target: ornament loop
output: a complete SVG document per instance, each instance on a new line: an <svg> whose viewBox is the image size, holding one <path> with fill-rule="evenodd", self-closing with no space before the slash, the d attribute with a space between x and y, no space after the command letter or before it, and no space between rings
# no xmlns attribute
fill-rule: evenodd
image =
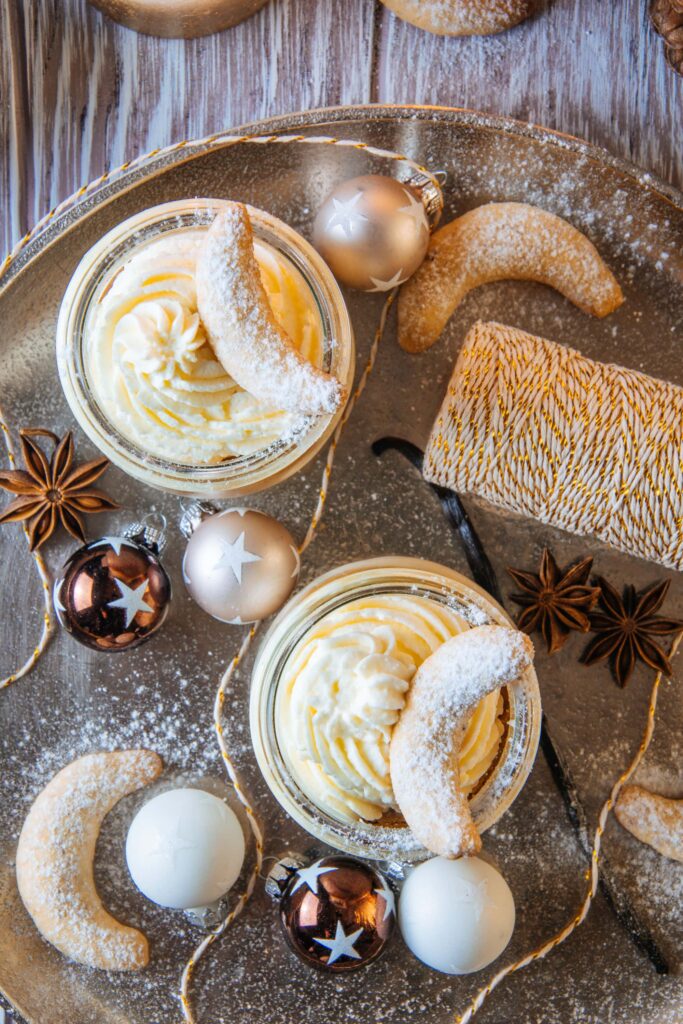
<svg viewBox="0 0 683 1024"><path fill-rule="evenodd" d="M441 187L446 178L446 171L440 171L431 176L417 171L403 182L417 191L425 209L429 223L430 231L434 231L440 220L443 211L444 201ZM443 175L443 180L439 180L439 175Z"/></svg>
<svg viewBox="0 0 683 1024"><path fill-rule="evenodd" d="M198 499L194 499L188 503L182 501L181 506L183 511L179 523L179 528L184 537L189 540L189 539L203 520L220 511L219 507L210 501L202 501Z"/></svg>
<svg viewBox="0 0 683 1024"><path fill-rule="evenodd" d="M167 519L162 513L153 512L146 515L139 521L131 523L124 532L123 536L149 549L155 554L160 554L165 548L167 541L166 533Z"/></svg>
<svg viewBox="0 0 683 1024"><path fill-rule="evenodd" d="M271 899L279 900L291 878L293 873L303 867L306 862L300 855L289 852L277 860L269 871L265 879L265 892Z"/></svg>

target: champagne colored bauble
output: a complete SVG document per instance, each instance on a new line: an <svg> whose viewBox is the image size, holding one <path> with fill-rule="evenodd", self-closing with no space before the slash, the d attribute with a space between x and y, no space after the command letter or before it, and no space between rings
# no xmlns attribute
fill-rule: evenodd
<svg viewBox="0 0 683 1024"><path fill-rule="evenodd" d="M280 918L288 944L306 964L331 973L345 973L366 965L377 958L384 949L395 925L395 897L386 880L368 864L343 856L330 856L292 872L283 890L280 903Z"/></svg>
<svg viewBox="0 0 683 1024"><path fill-rule="evenodd" d="M233 885L239 876L245 856L245 842L242 828L233 810L217 797L205 791L192 788L178 788L161 793L143 805L131 823L126 840L126 860L133 882L147 898L161 906L177 909L199 909L220 900Z"/></svg>
<svg viewBox="0 0 683 1024"><path fill-rule="evenodd" d="M402 889L398 915L400 929L407 946L416 957L437 971L454 975L468 974L481 970L500 956L509 943L515 925L515 906L512 894L504 878L495 868L480 858L468 857L452 860L437 857L422 863L411 871Z"/></svg>
<svg viewBox="0 0 683 1024"><path fill-rule="evenodd" d="M349 286L371 292L386 292L407 280L423 262L429 242L430 230L426 210L417 190L392 178L376 175L368 175L352 179L336 187L322 204L315 221L313 232L314 244L339 280Z"/></svg>
<svg viewBox="0 0 683 1024"><path fill-rule="evenodd" d="M138 32L155 36L177 38L192 38L209 35L232 26L252 15L265 4L268 0L89 0L92 4L106 15L125 26Z"/></svg>
<svg viewBox="0 0 683 1024"><path fill-rule="evenodd" d="M143 531L133 536L108 536L85 545L74 552L65 564L55 583L53 593L54 604L59 622L77 641L93 649L110 652L129 649L144 643L160 628L167 614L171 591L170 581L157 555L157 548L143 542Z"/></svg>
<svg viewBox="0 0 683 1024"><path fill-rule="evenodd" d="M251 623L266 617L279 609L291 592L297 581L300 565L297 549L289 531L275 519L257 510L237 508L209 515L198 524L190 536L183 562L183 577L189 593L202 608L216 619L231 624Z"/></svg>

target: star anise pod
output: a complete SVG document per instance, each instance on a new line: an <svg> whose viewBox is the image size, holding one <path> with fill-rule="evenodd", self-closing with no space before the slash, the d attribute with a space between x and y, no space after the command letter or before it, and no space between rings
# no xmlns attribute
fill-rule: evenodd
<svg viewBox="0 0 683 1024"><path fill-rule="evenodd" d="M590 627L589 612L596 602L600 593L599 588L586 585L593 561L589 556L567 570L561 572L551 552L546 548L543 553L539 574L508 568L508 572L521 589L520 593L511 594L511 599L523 608L517 620L518 627L529 634L540 629L550 655L560 651L571 631L587 632Z"/></svg>
<svg viewBox="0 0 683 1024"><path fill-rule="evenodd" d="M596 635L581 656L581 661L588 666L609 659L616 681L620 687L624 687L632 674L637 660L641 660L651 668L668 676L671 674L671 663L655 638L683 632L683 622L655 615L664 601L670 584L670 580L662 580L637 593L634 585L626 585L622 597L607 580L599 577L600 592L599 609L591 615L591 629Z"/></svg>
<svg viewBox="0 0 683 1024"><path fill-rule="evenodd" d="M60 440L53 432L42 429L21 429L20 437L25 470L0 471L0 487L18 495L0 514L0 523L26 521L31 550L35 550L47 541L60 521L67 531L82 543L85 539L82 514L108 511L120 507L103 492L91 486L105 470L110 462L103 457L73 468L74 448L71 431ZM35 435L48 437L55 445L50 461L34 439Z"/></svg>

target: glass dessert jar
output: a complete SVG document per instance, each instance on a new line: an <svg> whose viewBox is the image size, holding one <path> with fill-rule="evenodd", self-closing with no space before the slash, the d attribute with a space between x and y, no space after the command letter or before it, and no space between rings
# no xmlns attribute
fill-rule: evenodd
<svg viewBox="0 0 683 1024"><path fill-rule="evenodd" d="M111 461L132 476L160 489L203 498L239 495L271 486L299 470L319 451L341 418L343 405L333 413L312 418L267 408L235 384L212 353L196 309L194 266L203 234L224 202L219 199L187 199L145 209L112 229L86 253L73 275L61 305L57 330L57 363L63 390L75 417L89 438ZM299 332L300 351L338 379L350 392L354 369L354 338L348 311L333 275L316 251L292 228L264 211L248 207L254 233L254 250L271 307L284 328Z"/></svg>
<svg viewBox="0 0 683 1024"><path fill-rule="evenodd" d="M391 790L386 778L387 750L383 740L368 745L366 738L346 744L340 737L340 713L353 722L376 714L380 727L402 703L400 696L410 679L416 659L419 663L441 643L461 630L484 624L511 625L509 617L489 595L463 576L439 564L413 558L385 557L345 565L318 578L292 598L274 620L259 649L251 678L250 727L256 757L267 784L280 804L303 828L322 841L349 854L384 861L414 863L431 856L416 840L397 811L390 807ZM477 705L461 750L461 779L469 773L470 808L480 833L494 824L517 797L533 765L540 735L541 705L536 673L530 668L512 685L491 696L494 710ZM292 680L308 672L320 700L314 718L326 702L318 681L327 682L336 695L341 691L340 679L355 671L358 685L346 691L350 707L332 710L321 727L299 719ZM318 784L327 765L333 774L341 764L335 784L324 791ZM301 739L317 751L313 769L301 756ZM370 694L364 686L369 671L377 688ZM353 647L361 644L359 657L365 658L360 674ZM360 799L355 782L361 773ZM369 619L374 636L367 637Z"/></svg>

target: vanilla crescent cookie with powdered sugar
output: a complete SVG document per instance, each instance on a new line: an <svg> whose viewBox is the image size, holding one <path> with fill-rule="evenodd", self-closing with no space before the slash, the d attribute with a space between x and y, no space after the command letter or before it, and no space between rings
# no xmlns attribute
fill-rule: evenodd
<svg viewBox="0 0 683 1024"><path fill-rule="evenodd" d="M458 755L472 710L488 693L515 682L532 663L534 646L528 636L510 627L486 625L472 628L449 639L424 661L414 676L405 706L393 730L390 748L390 768L393 791L401 813L418 841L435 855L451 858L475 854L481 849L481 840L471 813L467 796L460 784Z"/></svg>
<svg viewBox="0 0 683 1024"><path fill-rule="evenodd" d="M263 285L254 252L252 225L247 208L240 203L231 202L219 212L208 231L198 257L196 272L197 299L200 316L218 360L234 380L250 394L273 408L313 415L332 414L346 400L346 390L336 378L315 366L301 355L276 320Z"/></svg>
<svg viewBox="0 0 683 1024"><path fill-rule="evenodd" d="M639 840L650 846L663 856L683 863L683 800L670 798L651 792L637 785L630 785L623 788L615 807L615 815L620 824Z"/></svg>
<svg viewBox="0 0 683 1024"><path fill-rule="evenodd" d="M484 35L502 32L517 25L531 14L534 6L533 0L381 0L385 5L402 19L433 34L456 36Z"/></svg>
<svg viewBox="0 0 683 1024"><path fill-rule="evenodd" d="M440 228L432 237L424 263L401 289L398 314L398 333L400 346L409 352L422 352L436 342L454 311L469 291L481 285L503 280L530 280L552 287L585 312L602 319L623 303L622 289L591 241L569 222L540 208L525 203L491 203L473 209Z"/></svg>
<svg viewBox="0 0 683 1024"><path fill-rule="evenodd" d="M93 860L101 823L106 815L120 799L155 780L162 772L162 761L156 753L142 749L89 754L77 759L58 772L36 798L25 820L19 839L16 860L17 883L22 900L40 933L65 956L86 966L115 971L137 970L145 967L149 959L148 941L144 934L119 922L106 911L96 890L93 872Z"/></svg>

